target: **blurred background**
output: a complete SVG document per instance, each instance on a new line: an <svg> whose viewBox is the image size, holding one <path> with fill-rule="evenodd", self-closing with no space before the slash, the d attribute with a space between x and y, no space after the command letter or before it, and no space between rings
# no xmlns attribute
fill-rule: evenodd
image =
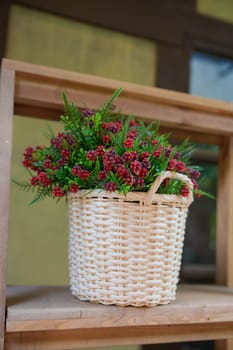
<svg viewBox="0 0 233 350"><path fill-rule="evenodd" d="M57 0L24 0L20 1L0 0L0 58L4 57L49 66L146 85L186 92L191 94L233 102L233 0L148 0L143 2L135 0L101 0L97 1L85 0ZM12 185L11 194L10 227L8 265L8 284L33 284L68 285L67 244L67 218L65 204L57 204L47 201L34 206L28 206L31 195L20 191ZM208 283L215 283L215 259L216 201L203 198L192 205L187 226L181 278L183 282ZM12 177L19 179L24 177L25 173L21 166L22 154L27 145L45 144L46 140L43 135L47 127L44 121L21 116L14 119L14 138L12 168ZM205 144L201 143L193 157L195 162L203 166L203 188L217 196L218 158L218 146L214 144ZM144 350L167 349L214 349L214 342L195 342L179 344L151 345L143 346ZM55 130L59 130L59 123L49 122ZM141 345L127 348L136 350Z"/></svg>

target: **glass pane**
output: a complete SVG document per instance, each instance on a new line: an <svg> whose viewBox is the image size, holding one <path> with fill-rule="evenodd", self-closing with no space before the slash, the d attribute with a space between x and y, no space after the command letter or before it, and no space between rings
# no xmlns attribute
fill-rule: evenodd
<svg viewBox="0 0 233 350"><path fill-rule="evenodd" d="M191 68L190 93L194 95L204 96L205 97L219 99L226 101L233 101L233 60L228 59L204 53L200 52L195 52L192 57L191 64Z"/></svg>

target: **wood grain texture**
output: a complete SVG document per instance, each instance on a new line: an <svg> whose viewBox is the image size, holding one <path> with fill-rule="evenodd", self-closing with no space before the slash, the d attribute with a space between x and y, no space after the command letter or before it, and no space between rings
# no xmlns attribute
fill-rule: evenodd
<svg viewBox="0 0 233 350"><path fill-rule="evenodd" d="M229 338L233 336L233 323L225 324L213 324L210 327L205 324L191 325L163 326L125 327L85 329L77 330L43 331L31 332L7 333L6 336L5 350L58 350L83 348L92 347L141 344L168 343L187 341L209 340L218 339Z"/></svg>
<svg viewBox="0 0 233 350"><path fill-rule="evenodd" d="M139 308L129 307L106 306L99 304L95 304L80 301L72 296L67 287L8 287L7 314L7 319L6 328L7 332L54 330L91 328L101 327L104 328L148 326L167 326L171 327L181 324L208 324L227 323L233 322L233 289L229 289L218 287L192 285L180 286L177 296L177 300L168 305L150 308L146 307Z"/></svg>
<svg viewBox="0 0 233 350"><path fill-rule="evenodd" d="M133 90L139 86L135 85L130 87L125 83L113 81L111 87L105 90L98 88L89 83L84 86L80 86L85 84L85 76L82 75L83 83L79 79L80 85L75 88L71 88L64 83L60 88L53 84L48 84L38 83L21 80L16 82L16 94L15 99L17 106L26 105L53 110L57 110L57 119L63 110L62 90L66 91L69 99L75 102L78 107L83 107L86 103L91 108L95 109L104 103L107 97L110 97L115 89L121 86L124 90L116 102L117 107L126 115L132 114L148 121L159 120L161 124L172 128L205 133L217 135L233 133L233 119L231 115L223 115L226 111L221 114L216 109L216 114L212 114L190 107L183 106L174 101L174 105L164 102L157 94L157 88L153 88L150 98ZM28 115L27 109L21 110L21 113ZM169 96L169 91L166 95ZM33 111L30 108L30 113ZM16 110L17 114L20 111ZM140 90L143 91L142 87Z"/></svg>
<svg viewBox="0 0 233 350"><path fill-rule="evenodd" d="M221 148L220 146L219 163L219 173L218 190L217 213L217 240L216 244L217 258L217 283L225 285L229 287L233 287L233 215L232 211L233 205L233 188L232 184L233 174L233 137L224 138Z"/></svg>
<svg viewBox="0 0 233 350"><path fill-rule="evenodd" d="M233 174L233 136L224 138L223 137L222 144L220 145L218 177L218 189L217 212L217 226L216 249L216 282L219 284L225 285L229 287L233 287L233 257L232 253L233 249L233 217L232 213L233 205L233 188L232 184ZM217 342L215 346L216 350L233 350L233 340L222 340Z"/></svg>
<svg viewBox="0 0 233 350"><path fill-rule="evenodd" d="M190 96L191 95L166 90L91 76L84 74L74 73L52 68L37 66L20 62L16 62L9 60L5 60L4 64L8 67L16 70L15 107L15 111L28 115L33 113L38 116L45 115L51 117L59 117L63 109L63 104L61 96L62 91L66 91L68 98L76 103L78 107L83 107L86 103L91 108L96 109L112 94L114 90L120 86L123 87L123 91L117 102L117 106L123 113L127 115L132 113L136 116L149 121L155 120L159 120L161 125L174 129L185 130L187 134L198 133L205 135L208 143L208 136L219 136L233 134L233 105L229 103Z"/></svg>
<svg viewBox="0 0 233 350"><path fill-rule="evenodd" d="M51 83L56 86L55 92L59 94L59 87L69 86L70 87L82 87L84 91L92 87L92 91L98 91L98 93L106 93L113 90L121 85L122 83L125 90L125 96L129 96L147 101L152 101L169 105L195 110L217 114L225 115L231 118L233 117L233 104L226 102L194 96L184 93L151 87L125 82L113 80L85 74L37 65L6 59L2 61L5 67L16 71L17 82L24 79L30 83L31 79L35 84L39 82L46 82L49 86ZM48 98L44 101L48 103ZM16 91L16 99L17 97L17 89Z"/></svg>
<svg viewBox="0 0 233 350"><path fill-rule="evenodd" d="M3 344L5 321L6 279L7 244L8 238L8 217L9 199L10 177L11 148L12 142L12 121L13 113L14 91L14 71L2 69L1 73L0 98L0 170L1 168L0 185L1 200L0 203L0 342L0 348L2 348Z"/></svg>

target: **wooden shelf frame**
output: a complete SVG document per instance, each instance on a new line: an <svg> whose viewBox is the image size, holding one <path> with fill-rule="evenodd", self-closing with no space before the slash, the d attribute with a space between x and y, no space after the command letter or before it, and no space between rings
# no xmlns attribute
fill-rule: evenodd
<svg viewBox="0 0 233 350"><path fill-rule="evenodd" d="M2 60L0 95L0 167L1 171L0 182L0 314L0 350L4 347L5 322L8 326L9 319L5 318L6 306L6 265L10 176L13 114L57 120L62 112L63 106L61 98L62 90L66 91L69 99L74 101L79 107L83 107L85 102L91 108L95 109L111 95L115 89L121 86L123 91L117 102L117 106L126 114L131 113L146 120L159 120L163 130L174 130L176 137L190 136L193 141L218 144L220 148L217 217L218 221L217 234L217 283L233 288L233 214L233 188L231 184L233 176L233 104L191 96L187 94L111 80L103 78L9 60ZM103 330L91 332L92 345L96 346L106 340L105 345L112 344L111 335L122 334L118 344L128 344L135 339L140 342L149 343L155 340L161 342L161 325L150 326L145 322L145 326L132 326L127 330L123 327L113 327L108 334ZM165 342L178 340L175 334L180 334L179 340L209 339L208 333L216 339L233 337L231 329L233 320L233 316L226 322L220 322L211 328L200 322L186 334L184 329L185 325L168 325L164 334ZM84 333L80 330L60 330L63 334L50 330L7 332L7 343L12 349L24 339L24 344L41 339L41 350L43 347L43 339L47 339L50 345L43 348L55 350L54 343L56 339L71 339L70 344L86 338ZM158 334L154 338L149 334ZM141 334L136 327L141 327ZM143 339L138 336L143 334ZM102 335L103 339L99 341Z"/></svg>
<svg viewBox="0 0 233 350"><path fill-rule="evenodd" d="M68 336L77 331L75 346L86 347L99 345L104 346L126 344L141 344L150 343L153 339L153 343L162 343L170 341L199 340L206 339L221 338L226 336L233 337L233 290L223 287L192 285L185 285L178 288L177 299L169 305L147 308L107 306L79 301L73 297L67 287L25 287L8 287L8 309L6 327L6 344L10 347L17 339L17 335L21 334L21 345L22 349L26 348L25 342L33 342L32 334L36 335L39 348L50 349L47 342L52 340L55 334L60 332L66 337L66 347L63 342L53 349L72 348L73 339ZM45 333L47 339L46 343L47 348L43 345ZM36 334L40 333L40 338Z"/></svg>

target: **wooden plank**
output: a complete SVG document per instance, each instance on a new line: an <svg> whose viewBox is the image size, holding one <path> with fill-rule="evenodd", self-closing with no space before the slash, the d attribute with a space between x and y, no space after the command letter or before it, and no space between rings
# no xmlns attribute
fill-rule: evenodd
<svg viewBox="0 0 233 350"><path fill-rule="evenodd" d="M172 326L182 324L209 324L226 323L233 322L233 289L230 290L225 288L193 285L180 286L177 296L177 300L166 306L160 306L152 308L143 308L107 306L80 301L72 296L67 287L9 287L8 292L8 301L6 331L11 332L72 329L104 327L122 327L151 325L156 326Z"/></svg>
<svg viewBox="0 0 233 350"><path fill-rule="evenodd" d="M31 79L35 83L44 81L49 85L56 85L58 89L61 87L79 87L84 90L90 89L106 95L106 93L115 89L121 84L125 91L125 96L144 101L152 101L158 103L179 107L185 109L197 110L215 115L223 115L233 119L233 104L226 102L194 96L184 93L168 90L119 81L109 79L80 73L67 71L59 69L37 65L6 59L3 62L4 66L8 67L16 71L17 83L22 79L30 81Z"/></svg>
<svg viewBox="0 0 233 350"><path fill-rule="evenodd" d="M194 325L178 325L173 327L167 326L162 327L160 326L131 327L109 328L103 328L72 330L45 331L14 333L6 333L6 339L5 350L58 350L84 348L92 347L141 344L164 343L168 343L188 341L208 340L228 338L233 337L233 323L221 324L214 324L210 327L204 324Z"/></svg>
<svg viewBox="0 0 233 350"><path fill-rule="evenodd" d="M215 350L232 350L233 348L233 339L227 339L225 340L220 340L216 341Z"/></svg>
<svg viewBox="0 0 233 350"><path fill-rule="evenodd" d="M5 325L5 320L6 278L7 247L8 235L8 218L9 198L10 176L11 149L12 145L12 120L13 112L14 90L14 71L10 70L2 69L1 73L0 90L0 167L1 171L0 182L0 191L1 195L0 208L0 350L3 346L4 331Z"/></svg>
<svg viewBox="0 0 233 350"><path fill-rule="evenodd" d="M98 108L113 92L120 84L125 89L117 101L117 105L126 115L132 113L137 116L146 120L159 120L161 124L173 128L209 134L220 135L228 135L233 133L233 105L220 102L219 108L215 110L215 114L210 114L209 111L202 111L197 109L197 104L188 107L188 99L190 96L183 94L187 100L187 107L184 106L184 100L178 101L180 97L172 104L165 101L161 96L160 90L151 87L149 95L145 94L145 90L149 89L138 85L112 81L108 79L94 77L93 82L88 75L78 74L78 75L75 88L70 88L69 83L75 84L70 81L65 82L62 78L57 87L58 74L52 81L52 75L48 75L51 69L49 69L46 76L46 82L38 81L33 75L35 81L26 80L18 77L19 72L17 70L16 94L15 101L21 113L27 110L21 106L29 106L31 113L34 108L38 107L40 112L42 108L53 111L62 111L63 105L61 97L62 90L66 91L70 99L74 101L79 107L83 107L87 103L90 108ZM166 100L170 94L170 92L166 92ZM223 108L219 114L220 104Z"/></svg>
<svg viewBox="0 0 233 350"><path fill-rule="evenodd" d="M217 283L231 287L233 287L233 219L232 211L233 205L233 188L232 184L233 174L233 137L225 138L220 150L219 159L219 170L217 212L217 240L216 244L217 262L217 266L216 270L217 274Z"/></svg>
<svg viewBox="0 0 233 350"><path fill-rule="evenodd" d="M133 114L148 121L156 120L160 121L161 125L169 126L171 128L178 128L190 131L201 131L207 133L220 135L225 134L233 134L233 119L223 115L210 115L209 113L193 110L188 110L174 106L160 103L155 100L144 99L140 94L133 95L132 90L128 90L124 89L116 103L118 108L126 115ZM62 90L65 90L69 99L75 102L78 107L84 107L86 103L90 108L96 109L105 102L106 98L111 96L115 88L119 87L119 83L114 82L114 85L108 91L104 91L88 84L87 88L77 87L77 89L72 89L64 87L60 89L54 85L42 84L38 84L20 80L22 81L16 83L16 93L15 100L18 105L27 103L27 105L41 108L44 107L53 110L57 110L62 112L63 107L62 94Z"/></svg>

